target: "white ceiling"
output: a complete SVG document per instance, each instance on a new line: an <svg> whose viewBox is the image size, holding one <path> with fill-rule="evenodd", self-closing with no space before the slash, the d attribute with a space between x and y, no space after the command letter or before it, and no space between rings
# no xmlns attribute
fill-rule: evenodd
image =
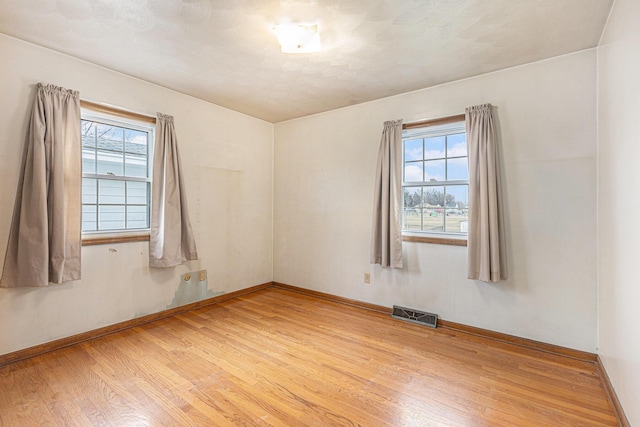
<svg viewBox="0 0 640 427"><path fill-rule="evenodd" d="M247 0L0 0L0 32L86 60L271 122L281 121L431 86L596 46L603 29L613 0ZM286 21L319 23L324 51L314 54L282 54L271 30L272 25Z"/></svg>

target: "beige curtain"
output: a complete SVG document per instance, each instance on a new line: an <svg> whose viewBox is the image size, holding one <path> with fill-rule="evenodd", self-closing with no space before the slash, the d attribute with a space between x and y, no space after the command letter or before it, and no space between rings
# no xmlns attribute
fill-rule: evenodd
<svg viewBox="0 0 640 427"><path fill-rule="evenodd" d="M17 192L8 244L0 287L43 287L51 284L81 279L81 184L80 109L78 92L51 85L38 84L27 133L22 169Z"/></svg>
<svg viewBox="0 0 640 427"><path fill-rule="evenodd" d="M189 217L185 189L173 120L173 116L157 113L154 153L152 193L152 208L150 242L150 267L171 267L181 264L187 260L197 260L198 256L194 237Z"/></svg>
<svg viewBox="0 0 640 427"><path fill-rule="evenodd" d="M485 104L467 108L465 113L468 150L469 156L469 219L468 242L468 278L488 282L496 282L507 279L507 272L506 251L499 163L497 153L497 138L491 104Z"/></svg>
<svg viewBox="0 0 640 427"><path fill-rule="evenodd" d="M385 121L380 144L376 175L374 199L370 259L370 263L379 264L384 267L403 268L402 253L402 159L402 120Z"/></svg>

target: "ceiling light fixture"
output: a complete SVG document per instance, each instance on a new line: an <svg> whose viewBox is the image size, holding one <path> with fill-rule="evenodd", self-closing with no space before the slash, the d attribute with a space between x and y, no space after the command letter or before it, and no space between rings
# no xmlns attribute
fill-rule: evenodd
<svg viewBox="0 0 640 427"><path fill-rule="evenodd" d="M309 53L321 51L320 36L317 24L284 23L273 27L273 29L281 46L282 53Z"/></svg>

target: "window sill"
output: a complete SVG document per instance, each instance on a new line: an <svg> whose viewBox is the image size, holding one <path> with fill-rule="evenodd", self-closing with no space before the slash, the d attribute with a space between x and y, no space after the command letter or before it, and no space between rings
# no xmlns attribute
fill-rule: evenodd
<svg viewBox="0 0 640 427"><path fill-rule="evenodd" d="M106 235L94 236L83 236L82 241L82 246L89 246L100 245L135 242L148 241L150 240L149 234L141 234L137 235L118 235L110 236Z"/></svg>
<svg viewBox="0 0 640 427"><path fill-rule="evenodd" d="M467 246L467 239L452 238L442 237L424 236L408 235L403 235L401 239L405 242L428 243L446 245L463 246Z"/></svg>

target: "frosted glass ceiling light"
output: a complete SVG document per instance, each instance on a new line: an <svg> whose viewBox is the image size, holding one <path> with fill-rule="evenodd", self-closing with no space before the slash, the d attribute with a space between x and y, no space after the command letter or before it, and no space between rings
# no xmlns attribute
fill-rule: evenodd
<svg viewBox="0 0 640 427"><path fill-rule="evenodd" d="M278 41L281 46L282 53L306 53L317 52L321 50L320 37L317 24L286 23L275 26L273 29L277 36Z"/></svg>

